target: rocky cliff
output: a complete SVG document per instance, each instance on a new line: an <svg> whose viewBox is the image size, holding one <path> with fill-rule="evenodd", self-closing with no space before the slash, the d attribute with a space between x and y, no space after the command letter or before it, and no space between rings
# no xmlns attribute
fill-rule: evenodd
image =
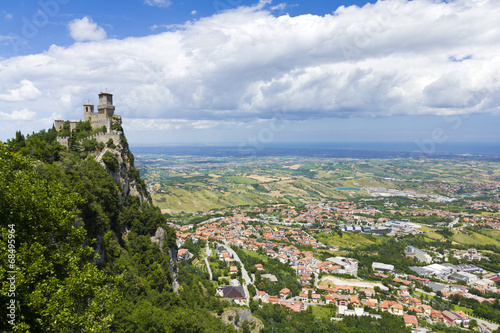
<svg viewBox="0 0 500 333"><path fill-rule="evenodd" d="M147 189L145 183L140 179L138 170L134 166L134 156L130 150L123 131L119 137L119 142L115 139L112 143L107 145L96 157L96 161L100 163L107 172L114 180L118 185L123 204L129 195L140 197L139 198L141 202L145 201L149 203Z"/></svg>
<svg viewBox="0 0 500 333"><path fill-rule="evenodd" d="M172 276L172 285L173 291L179 294L178 270L177 251L177 246L172 246L168 253L163 253L170 256L169 266L170 272ZM155 235L150 238L153 243L159 243L160 250L164 248L163 245L167 238L167 235L164 228L160 227L156 231Z"/></svg>

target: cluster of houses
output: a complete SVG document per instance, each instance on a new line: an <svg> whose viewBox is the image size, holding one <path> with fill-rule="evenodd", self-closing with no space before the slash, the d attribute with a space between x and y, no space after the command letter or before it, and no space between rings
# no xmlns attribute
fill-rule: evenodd
<svg viewBox="0 0 500 333"><path fill-rule="evenodd" d="M341 220L346 222L338 227L345 232L352 232L378 234L415 234L421 232L407 220L395 221L388 218L372 218L378 210L368 207L357 207L355 203L345 202L334 202L306 205L307 212L298 212L293 208L287 208L279 205L267 208L235 209L231 212L235 215L218 219L212 219L206 222L210 224L215 221L231 225L252 222L269 222L280 223L286 226L291 226L298 223L308 228L314 223L334 223ZM439 216L446 220L461 218L463 222L472 225L487 225L496 229L500 229L500 219L496 217L490 217L465 213L458 213L437 209L423 209L410 211L409 214L417 216ZM316 248L325 246L299 228L289 229L281 228L277 230L266 228L265 240L276 242L286 241L296 245L304 246L309 245ZM219 236L227 239L232 233L237 239L239 229L221 230ZM186 236L186 232L193 228L193 225L182 226L171 225L180 231L180 235ZM206 235L201 235L197 229L198 236L209 237L218 236L213 234L213 230L203 228L203 224L199 224ZM327 224L319 230L311 229L310 232L332 232L333 227ZM259 218L253 219L245 215L249 213L260 213ZM212 214L218 213L223 215L223 211L211 211ZM251 236L250 232L245 236Z"/></svg>
<svg viewBox="0 0 500 333"><path fill-rule="evenodd" d="M430 305L424 304L422 302L419 298L412 297L408 291L407 287L402 286L399 291L399 305L403 304L407 307L408 311L414 313L419 318L425 315L433 321L445 321L451 324L462 324L467 327L470 321L468 315L461 311L452 312L447 310L441 312L432 308ZM388 311L392 308L394 314L401 314L400 306L397 307L396 313L394 311L394 302L386 301L384 305L381 304L381 308L386 308L382 311Z"/></svg>
<svg viewBox="0 0 500 333"><path fill-rule="evenodd" d="M233 245L255 251L262 247L269 251L269 255L277 257L284 262L288 260L293 260L297 255L298 250L295 246L310 246L313 248L324 247L324 245L320 243L306 232L299 228L293 228L275 227L256 225L255 227L248 223L250 218L238 216L232 217L215 218L199 223L194 233L177 231L177 238L181 244L189 237L206 240L210 238L222 243ZM285 250L278 253L272 250L276 247L283 247ZM296 245L288 248L283 242L289 243Z"/></svg>
<svg viewBox="0 0 500 333"><path fill-rule="evenodd" d="M324 273L357 275L358 262L352 258L333 257L323 261L317 260L311 252L298 250L297 246L309 245L314 248L325 246L313 238L310 234L327 230L329 226L318 229L311 229L307 232L300 228L254 224L255 220L243 215L241 210L237 216L214 218L199 224L195 228L191 225L178 227L177 236L180 245L190 236L194 241L212 239L222 244L233 245L252 251L263 251L268 256L289 264L295 269L303 288L300 294L290 298L290 291L286 288L282 289L279 296L271 296L260 290L254 297L268 303L279 304L292 311L303 311L310 304L324 304L335 303L338 307L338 314L342 316L378 316L370 313L370 309L388 312L402 317L406 325L416 327L418 323L418 318L424 316L434 321L440 321L467 326L469 322L468 316L463 312L439 311L411 296L407 288L413 283L427 286L436 292L440 291L445 298L457 294L467 298L474 298L480 302L493 300L469 293L469 287L459 284L463 282L485 293L497 291L495 284L500 278L494 274L485 274L479 267L469 264L454 265L448 264L432 264L432 258L428 253L409 245L405 250L404 256L415 258L428 266L411 267L415 275L396 275L392 282L400 288L397 300L379 301L374 290L370 288L356 288L349 286L320 286L316 289L312 289L311 282L314 274ZM360 212L353 204L345 203L336 203L337 207L325 205L307 205L307 211L299 214L294 210L279 208L258 208L262 214L280 212L285 217L284 221L300 218L310 223L332 220L337 217L345 217ZM391 232L404 232L405 228L387 219L375 219L364 217L352 220L372 223L370 227L347 223L341 226L348 232L347 227L353 228L353 232L358 232L360 227L362 232L377 230L382 226L392 229ZM218 288L219 295L233 300L238 304L245 304L245 289L241 286L233 285ZM238 273L238 268L230 254L224 247L217 247L218 258L228 264L231 273ZM394 266L381 263L373 263L372 269L381 275L394 274ZM482 260L481 254L474 249L469 249L461 256L468 260ZM188 259L191 254L185 248L178 251L178 261ZM277 283L276 275L262 273L262 277ZM431 277L440 279L452 284L430 282ZM263 271L263 265L257 264L256 268ZM400 225L407 225L404 220Z"/></svg>
<svg viewBox="0 0 500 333"><path fill-rule="evenodd" d="M379 300L374 289L370 288L357 288L350 286L337 286L333 287L321 285L318 288L317 293L314 289L303 287L302 292L297 296L290 298L290 289L284 288L279 292L279 296L270 296L264 291L258 291L254 298L261 299L264 303L279 304L293 311L297 312L304 311L308 305L323 304L337 304L337 314L340 316L369 316L380 318L380 315L374 313L379 311L386 312L402 317L406 325L410 327L418 327L418 318L425 317L435 322L443 321L452 324L462 325L467 327L470 321L469 316L461 311L439 311L426 304L423 304L421 300L410 295L406 284L399 289L397 300ZM405 280L410 284L412 280Z"/></svg>
<svg viewBox="0 0 500 333"><path fill-rule="evenodd" d="M238 273L238 267L236 264L236 262L229 251L223 246L218 246L216 250L219 260L225 262L229 267L229 273L230 275Z"/></svg>
<svg viewBox="0 0 500 333"><path fill-rule="evenodd" d="M499 211L500 209L500 204L496 203L480 201L469 201L471 200L467 201L468 205L467 207L472 209L483 210Z"/></svg>

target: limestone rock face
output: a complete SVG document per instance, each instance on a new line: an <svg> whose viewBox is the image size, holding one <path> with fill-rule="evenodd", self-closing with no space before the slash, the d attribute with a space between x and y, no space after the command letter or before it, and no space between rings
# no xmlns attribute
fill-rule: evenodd
<svg viewBox="0 0 500 333"><path fill-rule="evenodd" d="M165 229L164 229L161 227L159 227L156 231L154 236L150 237L151 241L151 242L156 243L156 242L159 243L159 247L163 249L163 245L166 238Z"/></svg>
<svg viewBox="0 0 500 333"><path fill-rule="evenodd" d="M178 294L179 294L178 270L177 253L177 247L175 246L170 249L170 250L169 254L171 259L169 263L170 271L172 275L173 280L172 285L173 290Z"/></svg>
<svg viewBox="0 0 500 333"><path fill-rule="evenodd" d="M259 319L252 316L250 309L238 308L229 308L221 315L221 319L225 324L229 324L233 325L235 329L242 329L242 324L246 321L250 324L252 333L260 332L264 327L263 323Z"/></svg>
<svg viewBox="0 0 500 333"><path fill-rule="evenodd" d="M141 203L145 201L149 203L147 189L144 183L140 183L139 173L134 166L134 158L129 148L124 135L122 135L120 141L114 140L115 147L105 147L96 157L96 161L100 163L107 172L114 180L118 186L123 204L129 195L139 197ZM103 159L110 155L106 153L109 153L116 158L117 164L116 168L108 166Z"/></svg>
<svg viewBox="0 0 500 333"><path fill-rule="evenodd" d="M178 270L177 252L177 247L173 246L167 254L170 256L169 267L170 272L172 276L172 287L173 291L179 294ZM166 239L167 235L165 229L160 226L156 231L154 236L150 237L151 242L159 244L160 249L163 249L163 245Z"/></svg>

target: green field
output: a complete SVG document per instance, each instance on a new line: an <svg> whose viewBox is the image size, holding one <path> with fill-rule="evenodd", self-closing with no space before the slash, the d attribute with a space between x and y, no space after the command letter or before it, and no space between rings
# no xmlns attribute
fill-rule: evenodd
<svg viewBox="0 0 500 333"><path fill-rule="evenodd" d="M461 311L469 315L470 316L474 316L474 311L472 309L461 306L455 304L451 304L451 310L454 311Z"/></svg>
<svg viewBox="0 0 500 333"><path fill-rule="evenodd" d="M254 184L258 184L262 183L258 181L257 180L240 176L226 176L225 179L229 182L237 184L246 184L250 185Z"/></svg>
<svg viewBox="0 0 500 333"><path fill-rule="evenodd" d="M317 240L326 245L335 245L341 247L345 247L349 248L355 246L364 246L383 242L384 240L383 236L379 236L366 234L343 233L342 237L337 234L330 234L321 233L313 235Z"/></svg>
<svg viewBox="0 0 500 333"><path fill-rule="evenodd" d="M251 191L243 191L239 193L229 192L218 192L211 190L200 188L190 190L181 188L172 188L169 192L164 194L160 193L153 195L154 204L164 211L169 212L171 211L178 212L182 211L187 212L207 211L213 209L220 209L230 207L246 205L255 206L264 203L271 203L280 201L272 197L260 195Z"/></svg>
<svg viewBox="0 0 500 333"><path fill-rule="evenodd" d="M443 236L442 235L435 232L429 232L431 233L426 233L425 236L427 238L429 238L434 241L435 240L439 240L443 239Z"/></svg>
<svg viewBox="0 0 500 333"><path fill-rule="evenodd" d="M500 246L500 239L496 239L483 235L479 233L473 232L468 233L458 232L451 238L454 241L458 243L470 245L475 245L482 244L480 245L488 244L498 246Z"/></svg>
<svg viewBox="0 0 500 333"><path fill-rule="evenodd" d="M315 316L320 318L324 320L329 320L333 317L335 317L335 310L336 309L325 306L312 306L312 312Z"/></svg>
<svg viewBox="0 0 500 333"><path fill-rule="evenodd" d="M280 203L303 206L307 204L335 200L357 200L371 197L366 188L382 188L402 191L409 190L422 194L437 194L445 196L453 196L463 192L492 191L482 185L499 180L498 163L477 161L429 160L416 161L401 159L372 159L368 160L321 158L283 157L266 157L253 160L233 157L209 157L146 155L136 155L137 168L147 183L154 186L152 193L153 201L166 212L193 212L247 205L252 206L271 203ZM459 210L458 202L449 204L432 202L418 209L454 207ZM423 199L397 198L406 202L399 206L398 211L409 209L408 201L419 202ZM499 211L492 209L487 212L478 210L477 214L497 216ZM473 244L475 240L459 240ZM390 211L379 206L385 212ZM370 205L378 203L374 200ZM418 217L417 222L423 219ZM430 234L429 238L436 237Z"/></svg>
<svg viewBox="0 0 500 333"><path fill-rule="evenodd" d="M242 249L243 252L249 256L256 258L261 260L262 263L267 262L268 257L265 255L259 254L256 252L248 250Z"/></svg>

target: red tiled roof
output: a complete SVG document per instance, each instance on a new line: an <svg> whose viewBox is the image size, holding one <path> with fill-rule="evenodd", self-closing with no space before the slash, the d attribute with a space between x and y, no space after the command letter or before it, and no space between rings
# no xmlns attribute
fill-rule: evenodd
<svg viewBox="0 0 500 333"><path fill-rule="evenodd" d="M418 325L418 321L416 317L412 315L403 315L403 319L406 325Z"/></svg>

